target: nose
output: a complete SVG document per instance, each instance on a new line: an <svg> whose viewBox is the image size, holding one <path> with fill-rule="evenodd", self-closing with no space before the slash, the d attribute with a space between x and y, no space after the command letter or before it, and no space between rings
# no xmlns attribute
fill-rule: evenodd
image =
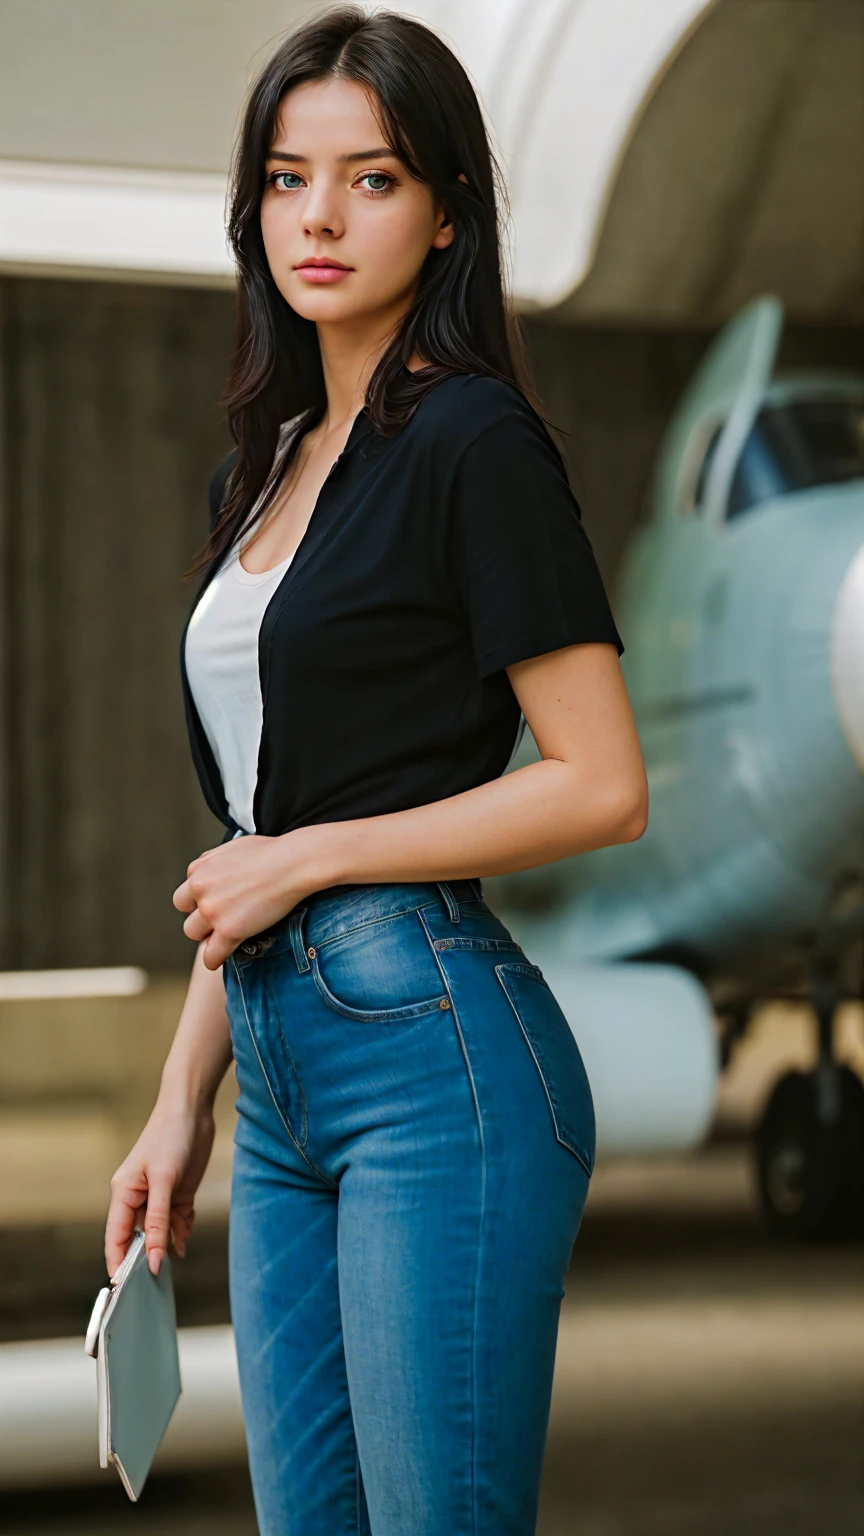
<svg viewBox="0 0 864 1536"><path fill-rule="evenodd" d="M306 197L303 210L303 219L305 231L313 237L325 233L337 237L344 232L343 221L339 211L336 191L325 178L318 178L312 185Z"/></svg>
<svg viewBox="0 0 864 1536"><path fill-rule="evenodd" d="M864 770L864 545L851 560L838 592L831 621L830 654L831 683L835 706L842 730L851 751L860 767Z"/></svg>

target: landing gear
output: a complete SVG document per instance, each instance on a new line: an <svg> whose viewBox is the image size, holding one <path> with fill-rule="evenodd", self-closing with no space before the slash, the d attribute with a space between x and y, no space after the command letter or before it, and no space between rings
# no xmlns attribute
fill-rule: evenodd
<svg viewBox="0 0 864 1536"><path fill-rule="evenodd" d="M758 1181L764 1215L773 1230L784 1237L806 1239L847 1237L864 1234L864 1085L849 1068L830 1061L809 1074L790 1072L782 1078L773 1091L756 1138Z"/></svg>
<svg viewBox="0 0 864 1536"><path fill-rule="evenodd" d="M757 1173L763 1211L769 1225L781 1236L804 1239L837 1238L864 1235L864 1084L850 1068L837 1062L834 1052L834 1022L838 1001L837 971L830 963L813 966L812 991L818 1026L819 1058L813 1073L789 1072L775 1086L756 1136Z"/></svg>

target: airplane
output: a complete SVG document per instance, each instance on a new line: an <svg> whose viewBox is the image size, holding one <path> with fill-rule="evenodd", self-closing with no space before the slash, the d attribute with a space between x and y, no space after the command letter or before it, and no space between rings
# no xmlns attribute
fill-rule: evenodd
<svg viewBox="0 0 864 1536"><path fill-rule="evenodd" d="M533 959L539 958L582 1049L597 1104L599 1149L642 1152L695 1144L711 1121L717 1081L759 1004L779 996L810 999L818 1033L818 1065L812 1073L789 1072L775 1085L756 1135L756 1168L762 1208L772 1229L791 1238L829 1237L864 1233L864 1084L834 1053L834 1020L839 1002L864 994L864 378L836 371L774 372L784 319L782 304L769 294L747 304L715 337L672 417L657 459L645 511L625 550L613 605L625 645L622 665L647 767L650 803L647 829L638 841L586 853L537 870L483 880L491 902ZM527 728L508 772L540 756Z"/></svg>

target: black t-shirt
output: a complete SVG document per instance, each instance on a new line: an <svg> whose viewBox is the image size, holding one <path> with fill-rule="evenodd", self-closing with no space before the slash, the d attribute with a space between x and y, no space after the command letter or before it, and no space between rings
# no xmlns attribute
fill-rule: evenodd
<svg viewBox="0 0 864 1536"><path fill-rule="evenodd" d="M540 418L517 387L477 373L442 380L423 398L406 426L388 439L373 430L365 406L355 419L345 448L328 475L296 553L267 607L258 637L263 720L253 812L256 831L277 836L304 825L372 816L438 801L498 777L508 765L522 715L504 667L576 642L609 642L624 650L564 466ZM234 835L218 769L192 699L186 673L184 628L180 669L193 756L207 804ZM210 488L211 525L216 520L236 450L216 470Z"/></svg>

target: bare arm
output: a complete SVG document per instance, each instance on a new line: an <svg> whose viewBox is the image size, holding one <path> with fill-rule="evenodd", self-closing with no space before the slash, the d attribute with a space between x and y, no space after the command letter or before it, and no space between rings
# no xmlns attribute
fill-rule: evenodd
<svg viewBox="0 0 864 1536"><path fill-rule="evenodd" d="M641 835L647 819L647 780L618 657L612 644L576 645L509 667L510 681L543 759L451 798L391 815L358 820L332 828L335 866L340 881L427 880L514 872Z"/></svg>
<svg viewBox="0 0 864 1536"><path fill-rule="evenodd" d="M205 966L218 967L242 939L276 922L312 891L343 883L432 880L497 874L525 869L591 849L640 837L648 815L647 777L616 648L608 643L584 643L561 648L506 669L543 759L460 794L401 812L304 828L277 838L245 837L206 852L189 866L188 878L175 894L175 905L188 914L183 931L203 945Z"/></svg>
<svg viewBox="0 0 864 1536"><path fill-rule="evenodd" d="M220 1084L232 1060L232 1052L222 971L211 971L203 964L203 953L200 946L194 960L187 994L172 1044L163 1068L160 1096L164 1095L181 1107L195 1109L202 1105L211 1108Z"/></svg>
<svg viewBox="0 0 864 1536"><path fill-rule="evenodd" d="M194 1197L211 1153L215 1131L213 1105L217 1089L232 1059L222 971L207 969L199 945L175 1036L164 1065L157 1103L139 1139L111 1180L111 1197L105 1236L105 1259L109 1274L113 1274L124 1256L135 1225L143 1221L150 1269L156 1274L172 1235L176 1251L182 1256L194 1217Z"/></svg>

